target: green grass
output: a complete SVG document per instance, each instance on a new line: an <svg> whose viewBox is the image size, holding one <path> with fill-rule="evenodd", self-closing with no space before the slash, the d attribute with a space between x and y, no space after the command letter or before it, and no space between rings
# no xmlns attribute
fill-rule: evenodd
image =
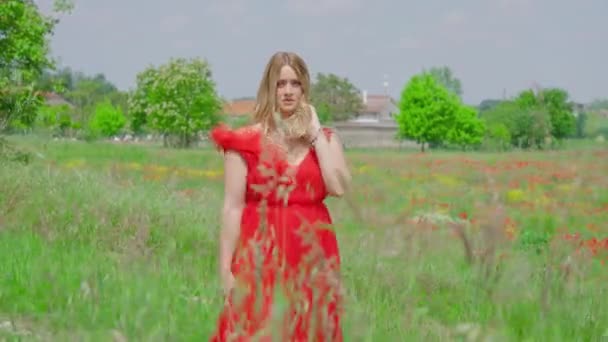
<svg viewBox="0 0 608 342"><path fill-rule="evenodd" d="M604 148L586 145L561 151L466 154L443 152L422 155L415 151L349 151L355 179L355 190L348 199L327 201L337 224L343 263L343 278L347 296L344 326L347 341L370 341L473 340L475 335L497 341L593 341L608 333L608 261L608 247L593 257L559 237L565 232L579 233L586 239L608 237L608 174L608 154ZM105 340L122 337L132 340L206 340L214 330L221 303L217 273L217 241L222 193L221 158L214 150L200 149L178 151L153 147L55 141L21 138L12 140L38 155L29 166L5 162L0 169L0 338L36 337L57 340ZM428 217L429 221L416 221L415 216ZM463 248L465 239L472 246Z"/></svg>

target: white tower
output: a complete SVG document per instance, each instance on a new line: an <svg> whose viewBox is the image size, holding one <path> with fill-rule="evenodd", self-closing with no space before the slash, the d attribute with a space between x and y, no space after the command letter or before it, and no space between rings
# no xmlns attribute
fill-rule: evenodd
<svg viewBox="0 0 608 342"><path fill-rule="evenodd" d="M389 81L388 80L389 77L388 74L384 74L383 79L384 79L383 84L385 95L386 96L388 96Z"/></svg>

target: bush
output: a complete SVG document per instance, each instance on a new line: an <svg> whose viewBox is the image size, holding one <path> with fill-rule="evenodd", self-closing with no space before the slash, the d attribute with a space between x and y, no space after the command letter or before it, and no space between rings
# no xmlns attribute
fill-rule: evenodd
<svg viewBox="0 0 608 342"><path fill-rule="evenodd" d="M40 107L36 120L36 126L39 128L43 128L48 130L55 136L65 136L69 134L69 129L76 128L76 124L72 120L71 108L67 105L63 104L61 105L44 105Z"/></svg>
<svg viewBox="0 0 608 342"><path fill-rule="evenodd" d="M116 107L107 99L97 104L94 114L89 124L90 136L96 136L109 137L117 135L123 128L126 124L127 120L120 108Z"/></svg>
<svg viewBox="0 0 608 342"><path fill-rule="evenodd" d="M584 128L584 136L592 138L595 138L600 135L605 135L603 136L608 137L608 116L601 115L599 111L592 111L588 113L585 127Z"/></svg>
<svg viewBox="0 0 608 342"><path fill-rule="evenodd" d="M547 138L551 136L551 123L549 113L545 110L541 108L526 108L520 103L513 101L504 101L495 107L484 112L482 117L488 128L486 132L486 140L503 139L507 136L506 127L511 145L521 148L539 147L543 147Z"/></svg>
<svg viewBox="0 0 608 342"><path fill-rule="evenodd" d="M486 130L483 143L483 149L493 150L504 151L511 149L511 134L508 127L503 123L499 122L495 122L487 127Z"/></svg>

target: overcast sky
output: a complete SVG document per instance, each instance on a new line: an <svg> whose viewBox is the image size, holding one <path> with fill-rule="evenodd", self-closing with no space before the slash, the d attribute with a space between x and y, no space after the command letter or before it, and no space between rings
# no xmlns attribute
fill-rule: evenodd
<svg viewBox="0 0 608 342"><path fill-rule="evenodd" d="M62 17L52 41L53 55L61 59L61 64L90 74L101 73L123 90L134 87L136 74L149 65L158 65L173 57L200 57L209 61L220 94L228 98L254 96L265 64L272 53L278 50L291 50L303 55L312 73L331 72L350 79L358 88L371 94L383 92L383 78L388 77L390 94L397 98L404 85L413 74L431 66L448 65L462 82L464 101L477 105L482 99L510 96L532 85L565 87L576 101L585 102L608 95L608 0L373 0L126 0L76 0L75 11ZM43 9L48 9L52 0L37 0Z"/></svg>

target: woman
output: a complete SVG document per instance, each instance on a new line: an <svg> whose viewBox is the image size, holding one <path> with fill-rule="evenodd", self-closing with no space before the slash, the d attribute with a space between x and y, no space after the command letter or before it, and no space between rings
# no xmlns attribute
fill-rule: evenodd
<svg viewBox="0 0 608 342"><path fill-rule="evenodd" d="M351 179L339 138L330 129L322 128L314 108L308 104L310 77L305 62L295 53L280 52L273 55L267 65L259 87L253 125L233 130L224 125L213 128L211 138L224 153L225 189L220 240L219 270L227 303L219 317L218 328L211 341L247 341L251 340L294 341L341 341L339 275L340 258L336 236L330 227L332 220L323 200L329 195L340 196L344 194Z"/></svg>

